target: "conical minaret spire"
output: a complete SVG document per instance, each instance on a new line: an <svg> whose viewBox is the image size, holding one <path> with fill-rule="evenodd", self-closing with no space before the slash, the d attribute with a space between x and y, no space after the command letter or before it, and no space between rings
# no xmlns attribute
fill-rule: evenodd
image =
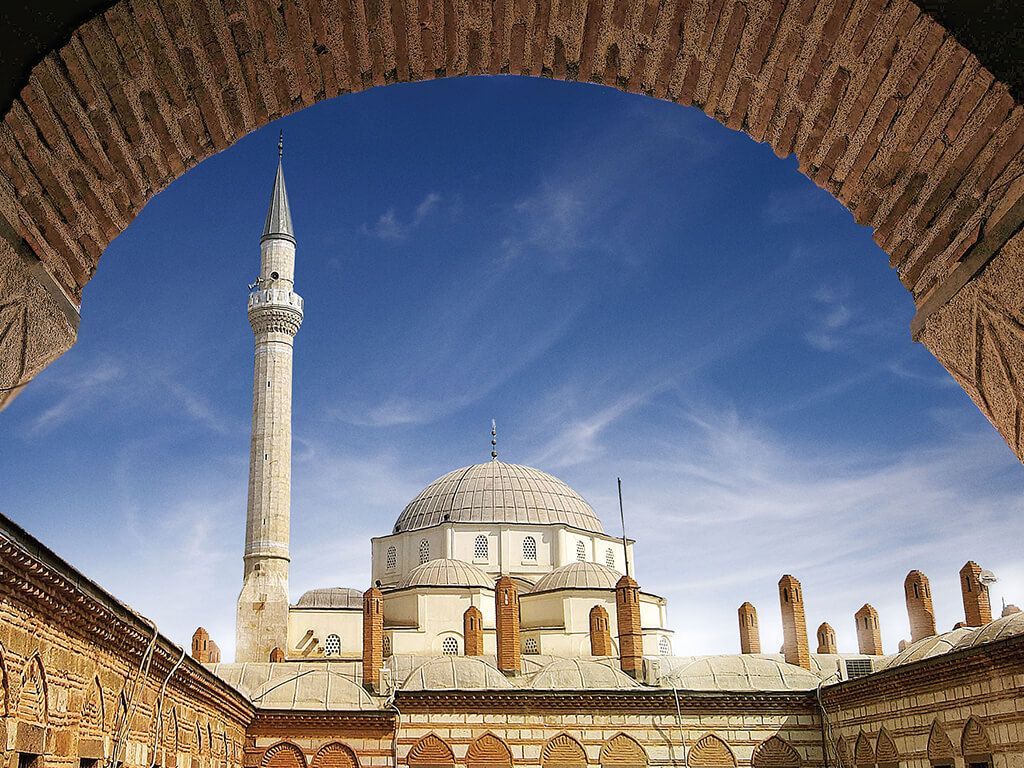
<svg viewBox="0 0 1024 768"><path fill-rule="evenodd" d="M261 270L248 302L248 315L255 339L253 410L243 584L238 601L236 621L236 662L267 662L275 649L289 650L287 642L290 517L291 424L292 361L294 339L303 319L303 300L294 290L295 241L283 172L283 141L279 141L277 171L265 226L260 242Z"/></svg>

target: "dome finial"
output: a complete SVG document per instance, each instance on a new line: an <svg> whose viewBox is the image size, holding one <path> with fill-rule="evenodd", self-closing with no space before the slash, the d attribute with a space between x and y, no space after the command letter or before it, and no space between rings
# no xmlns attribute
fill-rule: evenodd
<svg viewBox="0 0 1024 768"><path fill-rule="evenodd" d="M496 421L492 418L491 441L492 448L491 453L491 459L496 460L498 455L496 447L497 442L496 435Z"/></svg>

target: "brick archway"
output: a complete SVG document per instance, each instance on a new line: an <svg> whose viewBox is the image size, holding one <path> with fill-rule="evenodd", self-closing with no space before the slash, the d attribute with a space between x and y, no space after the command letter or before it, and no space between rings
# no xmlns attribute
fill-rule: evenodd
<svg viewBox="0 0 1024 768"><path fill-rule="evenodd" d="M1024 107L945 29L910 0L492 0L488 3L457 0L290 0L276 5L254 0L122 0L77 29L66 44L39 63L0 124L0 393L5 400L75 341L82 292L108 243L132 221L147 200L190 167L264 124L318 101L392 82L469 74L506 73L596 82L694 107L786 155L796 154L801 170L845 205L859 222L869 226L919 308L912 330L973 398L1019 456L1024 456L1024 291Z"/></svg>

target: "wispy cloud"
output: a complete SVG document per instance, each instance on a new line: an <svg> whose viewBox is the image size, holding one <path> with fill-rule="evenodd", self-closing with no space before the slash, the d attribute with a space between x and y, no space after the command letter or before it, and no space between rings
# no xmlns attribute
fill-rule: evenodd
<svg viewBox="0 0 1024 768"><path fill-rule="evenodd" d="M420 226L438 207L442 201L441 195L436 192L429 192L415 207L410 217L404 220L399 216L395 208L389 208L371 225L364 224L360 229L364 234L388 241L397 241L408 237L412 230Z"/></svg>
<svg viewBox="0 0 1024 768"><path fill-rule="evenodd" d="M812 319L814 326L804 333L804 338L808 344L820 351L827 352L835 351L842 346L843 336L853 317L853 312L831 287L821 287L815 293L812 298L817 307Z"/></svg>
<svg viewBox="0 0 1024 768"><path fill-rule="evenodd" d="M56 400L46 407L29 423L28 432L35 437L43 436L77 416L85 415L102 400L110 398L111 390L123 379L124 369L118 361L108 358L103 358L87 365L62 370L60 375L44 379L50 390L56 393Z"/></svg>

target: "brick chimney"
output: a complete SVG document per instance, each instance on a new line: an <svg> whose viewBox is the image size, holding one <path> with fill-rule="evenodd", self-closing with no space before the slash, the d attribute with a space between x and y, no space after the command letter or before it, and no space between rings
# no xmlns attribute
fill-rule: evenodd
<svg viewBox="0 0 1024 768"><path fill-rule="evenodd" d="M638 678L642 672L643 642L640 613L640 592L637 582L629 576L623 575L616 584L616 605L620 666L622 671L634 678Z"/></svg>
<svg viewBox="0 0 1024 768"><path fill-rule="evenodd" d="M865 655L883 655L879 618L878 612L869 604L865 604L855 615L859 652Z"/></svg>
<svg viewBox="0 0 1024 768"><path fill-rule="evenodd" d="M271 651L269 659L271 663L280 663L285 661L285 656L283 651L280 647L276 647Z"/></svg>
<svg viewBox="0 0 1024 768"><path fill-rule="evenodd" d="M810 669L810 656L801 583L791 575L784 575L778 583L784 638L783 652L787 663Z"/></svg>
<svg viewBox="0 0 1024 768"><path fill-rule="evenodd" d="M912 570L907 575L904 583L905 597L911 633L911 643L936 634L936 625L929 580L920 570Z"/></svg>
<svg viewBox="0 0 1024 768"><path fill-rule="evenodd" d="M202 627L198 627L193 634L191 655L197 661L201 663L211 663L210 652L210 639L208 631Z"/></svg>
<svg viewBox="0 0 1024 768"><path fill-rule="evenodd" d="M1014 604L1005 604L1002 609L1001 617L1004 618L1021 612L1020 608Z"/></svg>
<svg viewBox="0 0 1024 768"><path fill-rule="evenodd" d="M738 615L740 642L740 653L745 654L759 654L761 650L758 622L756 608L749 602L744 602L738 609Z"/></svg>
<svg viewBox="0 0 1024 768"><path fill-rule="evenodd" d="M821 624L817 630L817 638L818 644L817 649L817 653L822 654L834 654L838 653L837 648L836 637L834 629L827 622Z"/></svg>
<svg viewBox="0 0 1024 768"><path fill-rule="evenodd" d="M482 613L478 607L471 605L464 613L463 617L465 653L466 656L483 656L483 618Z"/></svg>
<svg viewBox="0 0 1024 768"><path fill-rule="evenodd" d="M495 593L497 648L498 669L507 676L519 675L521 669L520 622L520 611L517 587L511 577L503 575L496 582Z"/></svg>
<svg viewBox="0 0 1024 768"><path fill-rule="evenodd" d="M610 633L610 620L606 609L600 605L594 605L589 614L590 638L591 655L598 657L608 657L613 655L612 643Z"/></svg>
<svg viewBox="0 0 1024 768"><path fill-rule="evenodd" d="M380 690L380 672L383 662L383 599L381 591L376 587L372 587L363 593L363 637L362 660L362 679L364 688L375 692Z"/></svg>
<svg viewBox="0 0 1024 768"><path fill-rule="evenodd" d="M978 578L982 572L982 568L974 561L968 561L960 571L960 582L965 614L965 625L972 627L984 626L992 621L991 607L988 587L980 582Z"/></svg>

